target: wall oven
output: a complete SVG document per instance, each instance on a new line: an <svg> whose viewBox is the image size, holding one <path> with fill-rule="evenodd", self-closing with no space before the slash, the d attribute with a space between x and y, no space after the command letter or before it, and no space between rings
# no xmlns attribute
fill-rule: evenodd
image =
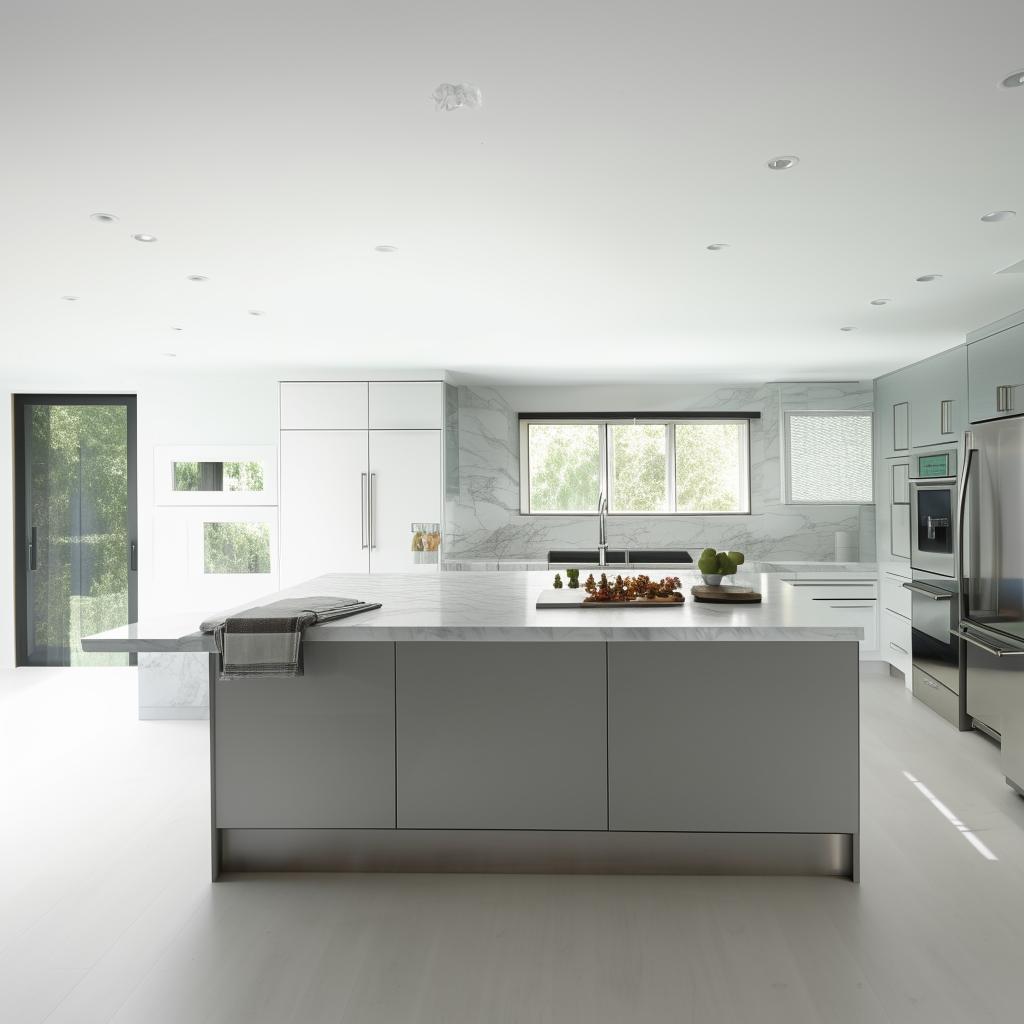
<svg viewBox="0 0 1024 1024"><path fill-rule="evenodd" d="M910 476L911 568L950 579L957 579L956 537L957 481L957 453L954 449L915 454L912 460Z"/></svg>

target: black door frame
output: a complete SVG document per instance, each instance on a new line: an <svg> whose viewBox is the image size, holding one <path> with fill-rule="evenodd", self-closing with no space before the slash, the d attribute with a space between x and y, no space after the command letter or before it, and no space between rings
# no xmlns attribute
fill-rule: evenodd
<svg viewBox="0 0 1024 1024"><path fill-rule="evenodd" d="M28 519L28 489L26 485L26 455L25 415L26 407L34 405L122 405L126 407L128 457L127 502L129 549L125 554L129 562L128 583L129 622L138 621L138 517L137 452L137 396L128 394L48 394L13 394L14 441L15 555L15 595L16 667L29 667L27 588L28 552L31 540ZM129 664L137 664L137 655L131 654Z"/></svg>

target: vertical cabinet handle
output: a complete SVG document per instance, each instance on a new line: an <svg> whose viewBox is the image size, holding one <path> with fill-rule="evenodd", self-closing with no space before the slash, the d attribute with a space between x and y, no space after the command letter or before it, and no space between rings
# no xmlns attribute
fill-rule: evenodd
<svg viewBox="0 0 1024 1024"><path fill-rule="evenodd" d="M953 401L948 399L940 402L940 430L941 434L945 435L953 433L952 424L952 409Z"/></svg>
<svg viewBox="0 0 1024 1024"><path fill-rule="evenodd" d="M366 550L369 546L367 527L368 509L368 477L366 471L361 474L361 548Z"/></svg>
<svg viewBox="0 0 1024 1024"><path fill-rule="evenodd" d="M29 552L30 570L34 572L37 568L37 529L34 525L31 529L31 536L29 546Z"/></svg>
<svg viewBox="0 0 1024 1024"><path fill-rule="evenodd" d="M129 558L129 563L130 571L134 572L138 570L137 542L133 539L130 543Z"/></svg>
<svg viewBox="0 0 1024 1024"><path fill-rule="evenodd" d="M1009 412L1013 410L1013 387L1009 385L1001 385L996 387L996 412Z"/></svg>
<svg viewBox="0 0 1024 1024"><path fill-rule="evenodd" d="M376 547L375 526L375 517L374 498L376 474L370 472L369 481L369 501L368 506L369 536L369 546L371 550Z"/></svg>

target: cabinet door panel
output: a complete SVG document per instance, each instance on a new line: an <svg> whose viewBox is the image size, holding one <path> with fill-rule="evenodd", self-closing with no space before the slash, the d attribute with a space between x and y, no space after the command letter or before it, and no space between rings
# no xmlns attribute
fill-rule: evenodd
<svg viewBox="0 0 1024 1024"><path fill-rule="evenodd" d="M607 828L607 736L605 643L462 642L397 643L397 704L398 828L602 830Z"/></svg>
<svg viewBox="0 0 1024 1024"><path fill-rule="evenodd" d="M281 429L366 429L368 425L368 386L366 382L282 382L280 394Z"/></svg>
<svg viewBox="0 0 1024 1024"><path fill-rule="evenodd" d="M215 689L216 761L215 766L216 824L223 828L395 828L394 645L390 643L320 643L307 641L304 646L305 675L298 678L271 677L217 682Z"/></svg>
<svg viewBox="0 0 1024 1024"><path fill-rule="evenodd" d="M967 352L963 346L939 354L905 370L911 389L911 404L910 421L912 446L921 447L955 442L962 433L966 423L965 411L967 395L966 381L967 369ZM946 402L946 415L942 412Z"/></svg>
<svg viewBox="0 0 1024 1024"><path fill-rule="evenodd" d="M441 432L429 430L387 430L370 432L369 457L371 497L370 508L370 568L374 572L438 571L439 561L422 562L414 558L412 523L441 523Z"/></svg>
<svg viewBox="0 0 1024 1024"><path fill-rule="evenodd" d="M899 452L908 450L910 446L910 402L896 402L892 407L893 431L893 450Z"/></svg>
<svg viewBox="0 0 1024 1024"><path fill-rule="evenodd" d="M444 385L440 382L370 382L369 387L369 425L371 429L441 429L444 424Z"/></svg>
<svg viewBox="0 0 1024 1024"><path fill-rule="evenodd" d="M370 551L364 546L367 527L363 497L363 476L368 473L367 457L368 431L289 430L281 432L281 584L286 587L328 572L368 572Z"/></svg>
<svg viewBox="0 0 1024 1024"><path fill-rule="evenodd" d="M973 343L968 346L969 387L970 391L970 418L972 422L1024 413L1024 323Z"/></svg>

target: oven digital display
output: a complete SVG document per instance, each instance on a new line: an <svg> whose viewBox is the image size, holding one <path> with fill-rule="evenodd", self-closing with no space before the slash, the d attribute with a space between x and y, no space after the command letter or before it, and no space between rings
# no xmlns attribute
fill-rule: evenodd
<svg viewBox="0 0 1024 1024"><path fill-rule="evenodd" d="M937 455L919 456L918 461L918 476L922 478L931 478L946 477L950 475L949 468L949 454L938 454Z"/></svg>

